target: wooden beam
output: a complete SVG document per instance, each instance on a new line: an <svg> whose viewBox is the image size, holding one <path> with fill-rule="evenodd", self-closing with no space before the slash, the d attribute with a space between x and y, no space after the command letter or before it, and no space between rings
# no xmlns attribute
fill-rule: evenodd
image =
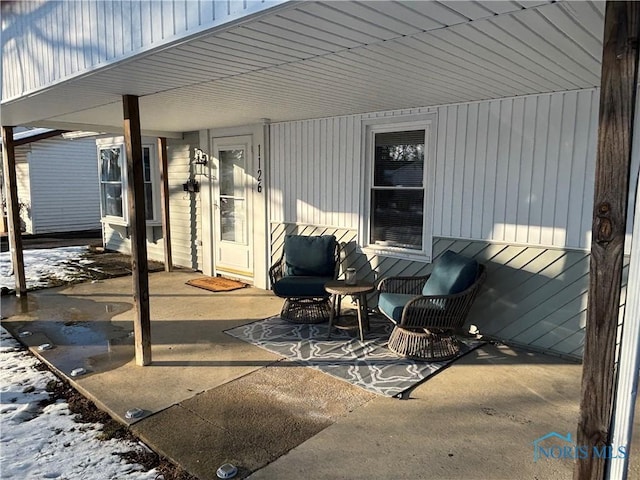
<svg viewBox="0 0 640 480"><path fill-rule="evenodd" d="M2 126L2 133L3 169L5 177L5 194L7 202L9 244L11 252L11 256L13 271L15 277L16 295L20 297L26 295L27 291L24 264L23 249L21 231L20 211L17 189L16 163L15 160L15 144L13 138L13 127L9 126Z"/></svg>
<svg viewBox="0 0 640 480"><path fill-rule="evenodd" d="M68 132L68 130L52 130L52 131L39 134L22 138L14 141L14 146L18 146L27 144L54 137L59 136L63 134Z"/></svg>
<svg viewBox="0 0 640 480"><path fill-rule="evenodd" d="M610 429L612 410L616 344L622 276L624 244L630 173L632 140L638 67L638 39L640 24L640 4L632 1L606 3L601 82L599 128L595 183L589 293L582 379L582 395L576 445L587 447L589 454L575 461L574 480L604 479L607 459L594 455L594 447L600 449L611 444Z"/></svg>
<svg viewBox="0 0 640 480"><path fill-rule="evenodd" d="M158 149L161 183L162 227L163 231L164 257L165 271L170 272L173 270L172 259L171 240L170 217L170 206L169 204L170 196L168 180L168 163L167 142L165 137L158 137Z"/></svg>
<svg viewBox="0 0 640 480"><path fill-rule="evenodd" d="M138 96L124 95L123 99L125 143L127 167L127 186L129 223L131 239L132 269L135 317L134 324L134 337L136 364L142 366L151 364L150 316L148 266L146 243L146 227L145 208L144 179Z"/></svg>

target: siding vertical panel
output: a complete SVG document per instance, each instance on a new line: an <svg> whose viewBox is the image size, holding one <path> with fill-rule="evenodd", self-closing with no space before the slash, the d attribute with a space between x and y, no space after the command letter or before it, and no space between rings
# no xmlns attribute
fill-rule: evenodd
<svg viewBox="0 0 640 480"><path fill-rule="evenodd" d="M153 43L154 33L154 28L153 17L151 11L151 6L149 1L145 0L140 2L141 19L142 21L141 26L142 34L141 36L143 45Z"/></svg>
<svg viewBox="0 0 640 480"><path fill-rule="evenodd" d="M204 24L215 19L214 5L211 1L207 0L199 0L199 10L200 24Z"/></svg>
<svg viewBox="0 0 640 480"><path fill-rule="evenodd" d="M513 106L511 118L511 134L509 147L507 183L505 187L506 193L505 218L505 240L511 242L515 242L517 234L517 219L518 201L520 193L519 185L523 142L524 106L524 99L520 98L516 98L513 102Z"/></svg>
<svg viewBox="0 0 640 480"><path fill-rule="evenodd" d="M461 105L457 107L456 118L456 126L455 135L452 135L455 145L453 157L453 164L450 166L452 183L451 188L451 214L449 235L455 237L459 237L461 233L463 211L462 198L464 194L463 188L464 182L464 177L467 173L465 166L465 157L467 149L468 105Z"/></svg>
<svg viewBox="0 0 640 480"><path fill-rule="evenodd" d="M347 157L348 163L345 172L344 181L348 182L349 177L353 179L352 189L346 188L348 203L343 206L345 210L348 221L344 224L349 228L358 228L359 222L360 196L360 188L363 183L362 178L364 171L364 152L361 152L362 138L362 131L359 117L348 117L348 123L347 134L345 138L347 146ZM351 204L352 208L348 208Z"/></svg>
<svg viewBox="0 0 640 480"><path fill-rule="evenodd" d="M185 0L174 0L173 5L174 27L173 34L186 31L188 27L187 22L186 9Z"/></svg>
<svg viewBox="0 0 640 480"><path fill-rule="evenodd" d="M435 166L434 174L435 176L434 187L433 224L433 229L434 235L443 235L444 230L443 225L444 191L444 175L446 159L446 148L447 144L446 139L449 108L444 107L439 109L436 145L436 157L433 162Z"/></svg>
<svg viewBox="0 0 640 480"><path fill-rule="evenodd" d="M494 194L494 217L493 236L496 240L505 241L505 232L507 192L507 183L509 172L510 141L512 132L512 118L513 100L509 99L501 100L500 102L497 161L496 162L496 174Z"/></svg>
<svg viewBox="0 0 640 480"><path fill-rule="evenodd" d="M479 104L476 103L469 106L467 118L467 135L465 140L466 144L464 161L463 165L464 169L464 177L462 180L462 206L460 236L464 238L472 238L473 200L475 193L474 188L474 184L476 177L476 156L478 148L478 126Z"/></svg>
<svg viewBox="0 0 640 480"><path fill-rule="evenodd" d="M482 209L482 238L496 238L494 231L495 219L494 221L495 203L496 177L497 173L498 135L500 120L500 101L494 101L489 103L489 119L485 176L484 197L481 201Z"/></svg>
<svg viewBox="0 0 640 480"><path fill-rule="evenodd" d="M538 99L537 113L535 130L536 134L533 159L533 170L530 207L528 222L529 228L529 242L536 244L541 242L542 238L543 222L542 224L543 215L544 189L546 174L546 161L547 145L550 125L549 122L551 96L544 96Z"/></svg>
<svg viewBox="0 0 640 480"><path fill-rule="evenodd" d="M543 198L542 221L541 243L545 245L553 245L554 233L553 229L555 221L559 153L561 137L563 106L563 95L551 97L551 101L549 121L549 133L546 152L546 173L544 181Z"/></svg>
<svg viewBox="0 0 640 480"><path fill-rule="evenodd" d="M116 22L114 19L114 14L115 4L112 2L105 2L104 11L105 15L104 20L105 26L104 45L106 53L106 57L105 60L113 59L116 55L115 47L118 43L115 34L114 26Z"/></svg>
<svg viewBox="0 0 640 480"><path fill-rule="evenodd" d="M342 179L346 178L347 166L351 159L347 153L347 147L349 143L347 141L348 135L349 117L341 117L339 124L339 139L340 153L338 169L335 174L338 178ZM345 205L347 205L347 196L349 189L338 187L338 198L336 202L337 214L337 221L336 225L349 225L350 221L347 219ZM353 189L357 188L357 185L354 180Z"/></svg>
<svg viewBox="0 0 640 480"><path fill-rule="evenodd" d="M570 176L571 180L568 202L568 211L572 212L567 218L567 237L566 242L568 247L580 247L583 243L584 233L581 226L586 191L588 191L585 184L586 173L589 168L588 157L590 130L590 120L592 115L591 92L579 92L577 98L577 105L575 119L575 130L574 147L572 152L572 164Z"/></svg>
<svg viewBox="0 0 640 480"><path fill-rule="evenodd" d="M130 2L129 7L132 20L131 24L132 26L130 34L130 47L129 52L135 51L141 47L142 43L142 35L143 25L141 17L141 2Z"/></svg>
<svg viewBox="0 0 640 480"><path fill-rule="evenodd" d="M449 107L445 133L446 149L443 168L444 177L443 179L444 193L442 208L442 230L444 235L451 236L452 227L454 188L455 188L454 181L455 159L456 149L456 134L458 115L458 106Z"/></svg>
<svg viewBox="0 0 640 480"><path fill-rule="evenodd" d="M87 6L87 16L88 22L84 24L89 26L87 33L90 39L91 44L89 54L89 65L96 65L100 58L99 47L99 36L98 13L98 7L96 2L89 2Z"/></svg>
<svg viewBox="0 0 640 480"><path fill-rule="evenodd" d="M566 245L567 235L567 229L569 217L568 213L570 192L574 185L574 180L571 175L573 159L573 153L575 146L575 130L577 107L577 92L569 92L564 95L563 110L563 114L558 162L558 169L556 191L556 200L554 222L554 245Z"/></svg>
<svg viewBox="0 0 640 480"><path fill-rule="evenodd" d="M532 200L533 159L537 132L536 131L537 101L536 97L529 97L525 99L524 105L522 129L522 144L521 148L520 173L518 184L517 212L515 221L516 225L516 236L515 241L521 243L525 243L529 241L529 216Z"/></svg>
<svg viewBox="0 0 640 480"><path fill-rule="evenodd" d="M312 199L315 191L314 181L316 181L314 171L320 159L320 153L317 146L318 137L314 128L309 129L309 125L303 122L297 122L297 129L303 130L307 137L301 136L299 143L296 135L296 148L299 153L299 157L292 160L296 163L290 167L295 170L297 175L297 190L298 208L300 208L300 214L296 219L304 223L315 223L318 221Z"/></svg>
<svg viewBox="0 0 640 480"><path fill-rule="evenodd" d="M341 141L341 129L343 117L339 117L333 121L333 132L332 137L328 139L329 145L333 147L332 164L330 172L331 172L333 177L340 172L341 166L341 148L343 144ZM337 181L332 180L330 181L331 195L330 209L331 215L330 220L326 223L329 225L344 225L343 221L340 214L340 191L346 188L341 188Z"/></svg>
<svg viewBox="0 0 640 480"><path fill-rule="evenodd" d="M488 134L490 106L488 102L482 102L479 107L478 114L478 128L475 160L474 189L473 204L472 225L470 238L483 238L486 233L483 230L483 221L482 208L480 205L485 197L485 193L486 183L485 184L488 141Z"/></svg>
<svg viewBox="0 0 640 480"><path fill-rule="evenodd" d="M589 144L589 151L588 158L590 163L585 172L585 184L587 187L585 193L585 201L583 205L582 226L582 232L584 232L583 247L587 247L591 245L591 233L594 193L593 193L595 182L595 161L597 149L597 143L599 119L598 120L599 104L599 91L594 91L592 99L592 111Z"/></svg>

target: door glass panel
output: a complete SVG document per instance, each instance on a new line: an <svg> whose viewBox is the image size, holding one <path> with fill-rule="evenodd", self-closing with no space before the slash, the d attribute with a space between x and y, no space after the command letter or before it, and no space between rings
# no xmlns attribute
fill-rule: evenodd
<svg viewBox="0 0 640 480"><path fill-rule="evenodd" d="M245 149L218 150L220 174L220 230L221 240L243 244L247 244L247 235L245 187Z"/></svg>
<svg viewBox="0 0 640 480"><path fill-rule="evenodd" d="M221 197L220 202L221 226L221 239L225 241L230 241L238 243L246 244L246 239L245 235L246 227L246 212L244 199L239 199L225 198Z"/></svg>
<svg viewBox="0 0 640 480"><path fill-rule="evenodd" d="M220 169L220 196L226 196L237 197L244 198L244 181L245 157L243 148L233 150L223 150L219 151Z"/></svg>

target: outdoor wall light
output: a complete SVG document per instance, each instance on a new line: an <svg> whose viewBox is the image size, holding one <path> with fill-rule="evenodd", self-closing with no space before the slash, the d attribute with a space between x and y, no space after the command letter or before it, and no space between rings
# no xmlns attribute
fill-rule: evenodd
<svg viewBox="0 0 640 480"><path fill-rule="evenodd" d="M188 178L188 180L184 183L182 184L184 192L195 193L199 192L199 185L198 181L192 178Z"/></svg>
<svg viewBox="0 0 640 480"><path fill-rule="evenodd" d="M208 162L208 155L202 150L198 148L195 148L194 151L193 163L195 166L195 175L205 175L205 168Z"/></svg>

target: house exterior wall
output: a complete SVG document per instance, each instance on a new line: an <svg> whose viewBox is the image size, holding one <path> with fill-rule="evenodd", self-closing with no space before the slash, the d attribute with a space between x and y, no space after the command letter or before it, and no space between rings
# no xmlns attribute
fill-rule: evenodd
<svg viewBox="0 0 640 480"><path fill-rule="evenodd" d="M100 207L95 143L93 139L68 140L56 138L32 143L30 147L29 160L30 168L32 233L36 234L54 232L63 232L100 229Z"/></svg>
<svg viewBox="0 0 640 480"><path fill-rule="evenodd" d="M589 248L597 131L598 91L592 89L577 91L512 98L465 104L274 124L271 128L272 146L271 221L357 228L362 196L364 164L362 122L372 119L398 119L406 115L437 113L435 168L433 172L433 236L440 236L583 249Z"/></svg>
<svg viewBox="0 0 640 480"><path fill-rule="evenodd" d="M198 133L186 133L182 140L172 139L167 139L168 163L168 176L170 200L170 218L172 257L174 265L197 269L202 269L202 249L201 245L202 229L201 193L190 194L183 191L182 185L190 175L190 159L194 146L198 146L199 140ZM131 242L128 229L124 226L111 224L103 222L103 241L106 249L130 253L131 249ZM147 253L149 260L164 261L164 245L162 239L162 226L158 223L147 225ZM94 149L94 163L96 163L95 154Z"/></svg>
<svg viewBox="0 0 640 480"><path fill-rule="evenodd" d="M20 208L21 229L26 233L33 234L31 188L29 156L30 149L27 145L23 147L18 147L14 150L16 166L17 191Z"/></svg>
<svg viewBox="0 0 640 480"><path fill-rule="evenodd" d="M430 271L430 263L380 255L363 248L360 218L365 207L360 200L366 192L362 123L376 119L399 119L404 116L435 113L437 127L433 179L433 259L449 247L488 264L488 279L469 319L483 334L516 344L575 358L581 357L586 314L593 187L597 138L598 90L592 89L472 103L274 124L271 128L270 206L272 261L279 257L285 233L334 233L346 246L346 264L371 282L388 275L420 275Z"/></svg>
<svg viewBox="0 0 640 480"><path fill-rule="evenodd" d="M2 2L2 53L4 65L20 65L20 68L3 68L2 95L3 101L18 97L58 82L166 45L182 38L203 32L260 12L283 2L278 0L246 1L233 0L111 1L92 0L86 1L55 1L34 0L17 2Z"/></svg>

